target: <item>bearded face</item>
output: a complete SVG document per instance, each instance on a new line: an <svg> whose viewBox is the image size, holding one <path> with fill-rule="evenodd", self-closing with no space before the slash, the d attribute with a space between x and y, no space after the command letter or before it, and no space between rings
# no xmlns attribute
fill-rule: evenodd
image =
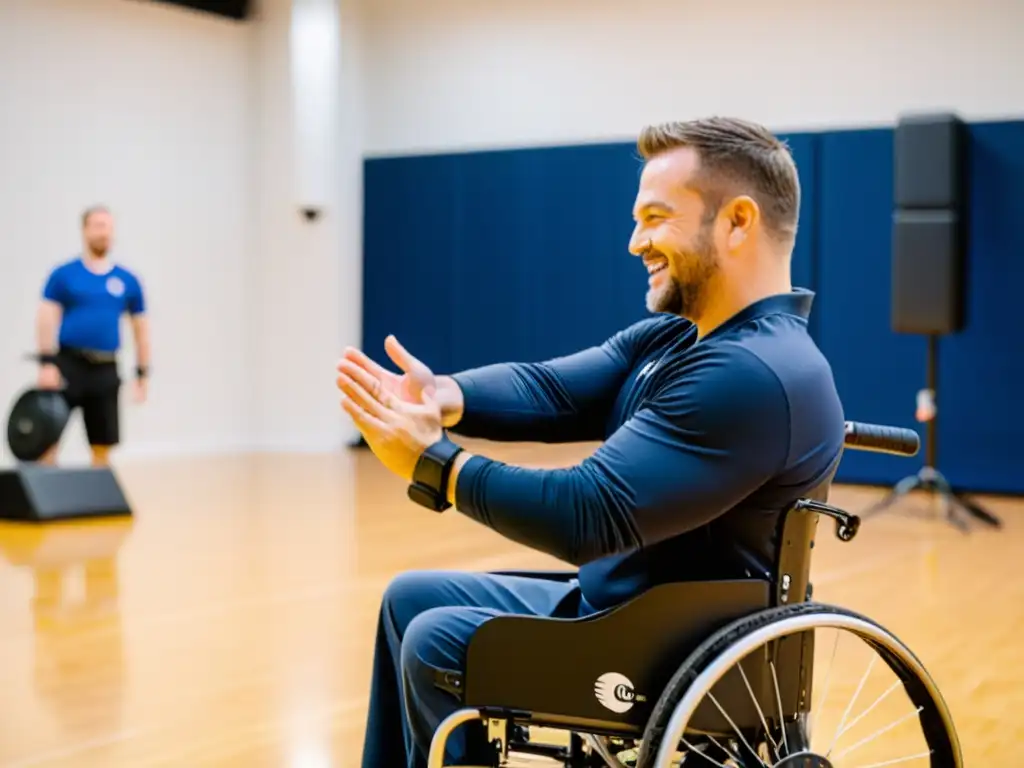
<svg viewBox="0 0 1024 768"><path fill-rule="evenodd" d="M107 211L97 211L90 214L83 227L83 239L86 246L95 257L104 257L110 249L113 238L113 218Z"/></svg>
<svg viewBox="0 0 1024 768"><path fill-rule="evenodd" d="M696 317L702 312L706 299L709 282L718 269L718 261L711 230L711 221L704 221L696 233L685 243L671 237L651 242L649 248L642 255L649 274L649 287L646 298L647 310L656 313L669 313L687 317Z"/></svg>

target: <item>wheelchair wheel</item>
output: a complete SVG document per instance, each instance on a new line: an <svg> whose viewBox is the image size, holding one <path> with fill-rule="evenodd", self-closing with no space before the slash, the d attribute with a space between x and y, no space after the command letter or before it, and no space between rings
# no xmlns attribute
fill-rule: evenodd
<svg viewBox="0 0 1024 768"><path fill-rule="evenodd" d="M735 768L876 768L892 766L929 766L933 768L962 768L962 755L950 714L936 686L920 662L902 642L874 621L842 608L809 602L770 609L737 621L715 633L691 654L669 682L652 712L643 737L636 768L711 766ZM835 664L840 645L870 657L866 665L857 661ZM878 670L896 679L888 685L869 681L879 658L885 663Z"/></svg>

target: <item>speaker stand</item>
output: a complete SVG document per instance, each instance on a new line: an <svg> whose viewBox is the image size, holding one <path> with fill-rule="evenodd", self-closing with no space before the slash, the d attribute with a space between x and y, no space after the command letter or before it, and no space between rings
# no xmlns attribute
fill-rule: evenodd
<svg viewBox="0 0 1024 768"><path fill-rule="evenodd" d="M937 405L933 405L933 412L926 422L925 464L918 472L899 481L885 497L860 515L863 520L889 508L913 491L925 491L934 499L938 498L943 504L943 515L948 522L965 532L969 529L964 517L972 518L995 528L1001 528L1001 520L976 502L955 491L945 477L937 468ZM933 404L937 404L938 335L928 334L926 386L933 399Z"/></svg>

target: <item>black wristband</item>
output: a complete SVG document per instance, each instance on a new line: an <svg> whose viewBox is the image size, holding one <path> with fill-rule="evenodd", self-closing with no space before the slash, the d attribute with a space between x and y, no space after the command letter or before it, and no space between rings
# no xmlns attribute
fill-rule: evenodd
<svg viewBox="0 0 1024 768"><path fill-rule="evenodd" d="M148 366L137 366L135 370L137 380L138 379L142 379L148 377Z"/></svg>
<svg viewBox="0 0 1024 768"><path fill-rule="evenodd" d="M38 362L42 365L57 365L57 355L52 353L40 353L37 357Z"/></svg>
<svg viewBox="0 0 1024 768"><path fill-rule="evenodd" d="M428 447L420 457L414 470L414 475L407 494L411 500L437 512L441 512L451 507L447 499L448 484L455 459L464 449L448 439L444 433L441 440Z"/></svg>

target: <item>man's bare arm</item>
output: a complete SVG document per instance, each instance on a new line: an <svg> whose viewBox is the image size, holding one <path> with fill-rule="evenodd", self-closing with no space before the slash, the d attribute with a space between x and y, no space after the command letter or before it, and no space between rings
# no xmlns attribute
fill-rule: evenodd
<svg viewBox="0 0 1024 768"><path fill-rule="evenodd" d="M56 353L57 341L57 333L62 317L62 307L59 303L46 299L42 299L37 310L36 327L36 347L39 354L52 355Z"/></svg>
<svg viewBox="0 0 1024 768"><path fill-rule="evenodd" d="M136 363L139 368L148 369L150 364L151 355L150 336L148 317L143 313L131 315L130 320L133 332L135 345Z"/></svg>

